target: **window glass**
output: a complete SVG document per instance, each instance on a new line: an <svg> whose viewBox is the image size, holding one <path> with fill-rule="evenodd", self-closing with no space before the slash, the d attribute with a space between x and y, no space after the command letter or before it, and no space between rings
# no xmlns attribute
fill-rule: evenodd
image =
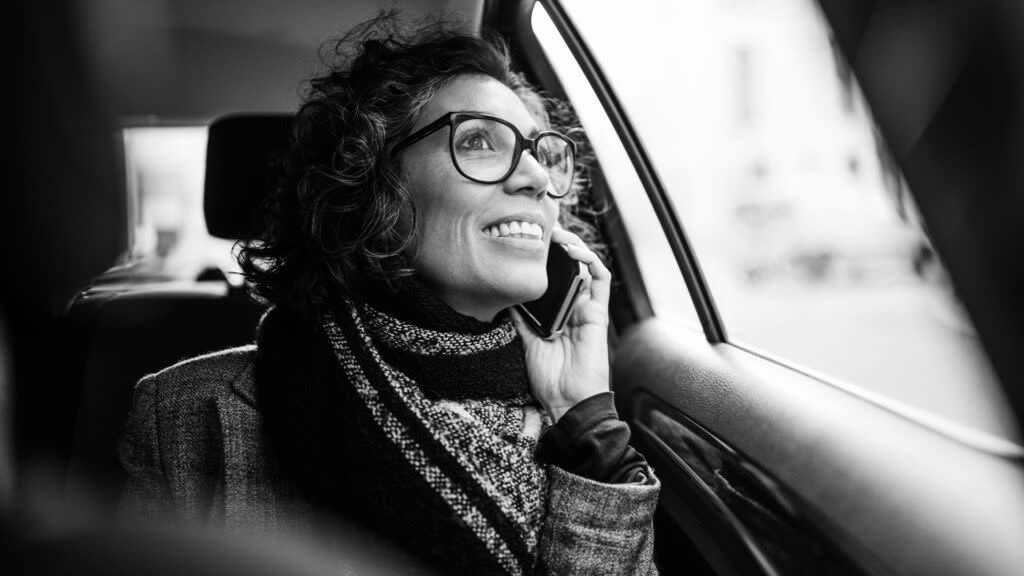
<svg viewBox="0 0 1024 576"><path fill-rule="evenodd" d="M576 111L598 159L618 212L627 228L653 310L658 317L670 318L696 330L700 330L700 324L680 270L655 212L624 148L613 126L585 76L546 12L539 7L533 13L532 22L534 31Z"/></svg>
<svg viewBox="0 0 1024 576"><path fill-rule="evenodd" d="M219 239L209 235L206 229L203 208L203 190L207 133L206 126L182 127L132 127L123 129L128 206L131 271L133 275L150 275L158 277L193 279L206 267L219 267L223 270L237 270L237 265L231 256L232 241Z"/></svg>
<svg viewBox="0 0 1024 576"><path fill-rule="evenodd" d="M652 159L683 222L732 343L757 350L842 383L849 383L935 416L1016 440L1016 426L972 325L952 293L949 280L922 229L906 187L878 134L855 79L833 44L828 26L813 0L689 0L685 2L634 0L627 5L581 0L562 2L610 81Z"/></svg>

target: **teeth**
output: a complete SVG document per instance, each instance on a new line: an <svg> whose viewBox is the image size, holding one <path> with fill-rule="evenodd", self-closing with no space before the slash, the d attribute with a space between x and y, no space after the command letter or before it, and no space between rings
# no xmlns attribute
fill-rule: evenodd
<svg viewBox="0 0 1024 576"><path fill-rule="evenodd" d="M520 221L512 221L489 227L483 231L493 237L504 237L511 236L516 237L540 239L544 233L542 227L538 224Z"/></svg>

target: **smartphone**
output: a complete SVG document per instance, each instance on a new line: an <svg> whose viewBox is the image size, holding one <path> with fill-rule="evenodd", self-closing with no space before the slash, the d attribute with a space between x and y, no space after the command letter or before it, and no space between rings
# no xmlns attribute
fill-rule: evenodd
<svg viewBox="0 0 1024 576"><path fill-rule="evenodd" d="M560 244L552 243L548 252L547 265L548 287L546 291L539 299L519 305L517 308L534 330L544 339L551 339L562 331L573 309L575 302L581 291L583 280L584 264L572 258Z"/></svg>

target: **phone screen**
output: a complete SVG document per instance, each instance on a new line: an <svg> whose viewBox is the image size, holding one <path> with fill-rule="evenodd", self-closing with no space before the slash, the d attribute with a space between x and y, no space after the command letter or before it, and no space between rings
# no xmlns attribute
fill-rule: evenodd
<svg viewBox="0 0 1024 576"><path fill-rule="evenodd" d="M545 293L539 299L523 304L518 307L535 330L544 338L551 338L562 330L571 312L582 285L582 263L570 257L560 244L552 243L549 249L547 263L548 287Z"/></svg>

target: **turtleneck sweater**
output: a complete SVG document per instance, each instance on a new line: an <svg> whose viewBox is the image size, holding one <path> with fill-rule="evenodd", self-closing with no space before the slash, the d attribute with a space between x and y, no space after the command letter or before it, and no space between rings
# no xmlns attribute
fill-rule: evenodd
<svg viewBox="0 0 1024 576"><path fill-rule="evenodd" d="M614 395L610 391L595 395L576 404L540 436L536 452L538 460L591 480L609 483L644 482L646 462L642 455L629 445L630 429L619 417L614 404ZM526 379L521 346L517 337L515 353L509 354L507 350L494 350L480 353L454 365L451 357L413 353L396 347L381 346L382 355L388 363L414 378L429 398L456 401L471 399L508 400L530 394L520 386ZM374 308L414 325L432 329L478 335L485 333L510 320L504 311L489 323L458 313L421 282L410 279L399 292L393 293L382 286L366 299Z"/></svg>
<svg viewBox="0 0 1024 576"><path fill-rule="evenodd" d="M629 427L616 416L610 391L585 399L553 423L530 392L523 343L506 311L487 323L458 313L420 282L408 281L399 292L378 291L358 301L337 296L317 305L271 309L260 325L254 379L267 437L280 459L282 473L314 509L370 529L443 572L488 574L534 570L545 511L549 509L547 464L584 480L648 490L651 480L644 458L629 446Z"/></svg>

